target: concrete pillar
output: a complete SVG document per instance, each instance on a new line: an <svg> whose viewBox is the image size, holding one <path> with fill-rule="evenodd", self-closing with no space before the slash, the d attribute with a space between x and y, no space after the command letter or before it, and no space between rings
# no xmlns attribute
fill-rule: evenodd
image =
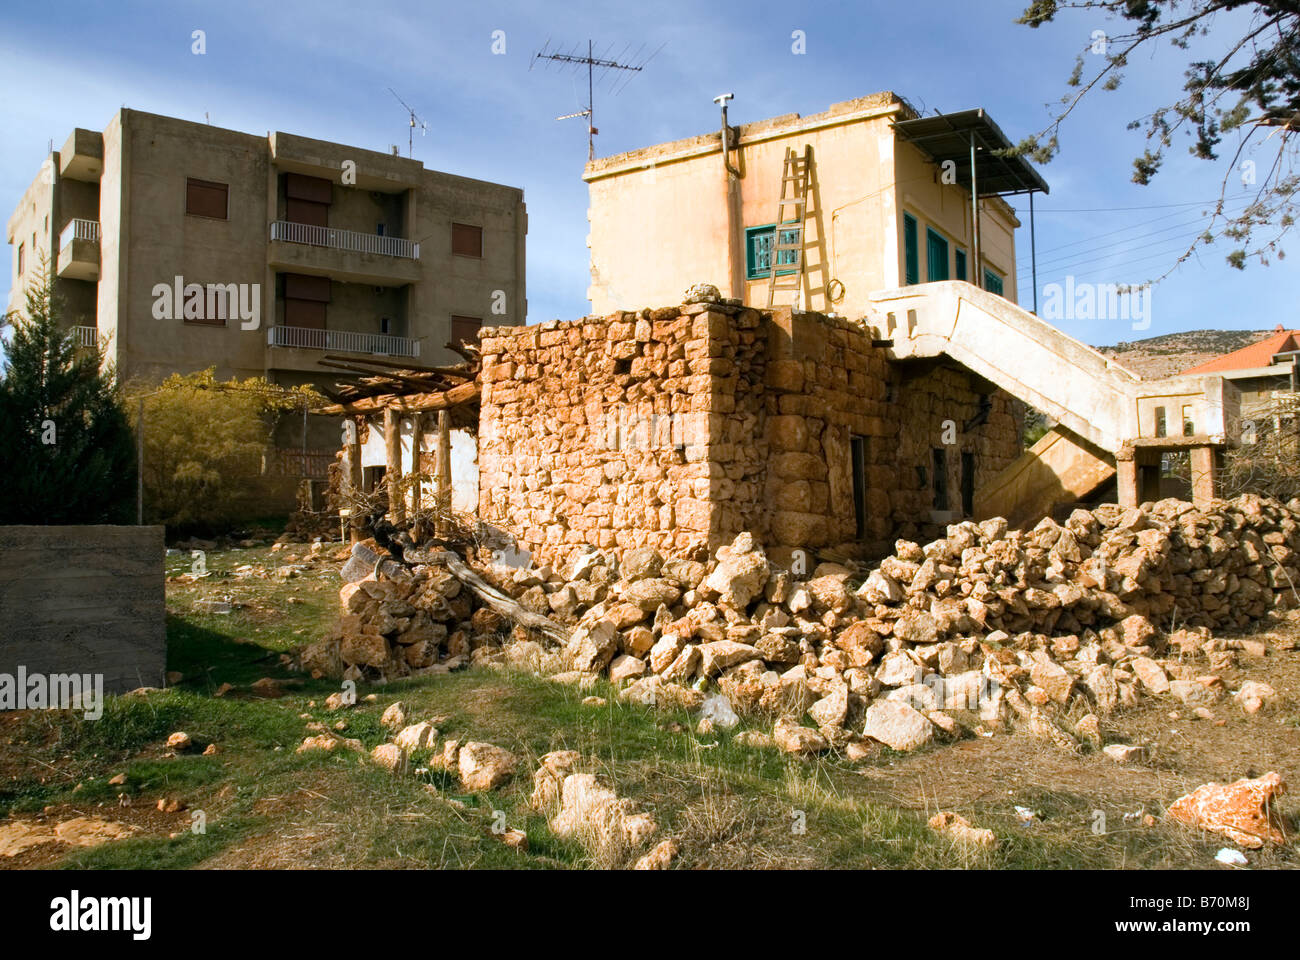
<svg viewBox="0 0 1300 960"><path fill-rule="evenodd" d="M1216 467L1216 449L1211 446L1198 446L1192 448L1190 452L1191 485L1193 503L1198 506L1205 505L1218 495L1218 489Z"/></svg>
<svg viewBox="0 0 1300 960"><path fill-rule="evenodd" d="M1117 497L1119 505L1126 508L1138 506L1139 502L1137 461L1130 451L1126 460L1121 454L1116 456L1116 463Z"/></svg>

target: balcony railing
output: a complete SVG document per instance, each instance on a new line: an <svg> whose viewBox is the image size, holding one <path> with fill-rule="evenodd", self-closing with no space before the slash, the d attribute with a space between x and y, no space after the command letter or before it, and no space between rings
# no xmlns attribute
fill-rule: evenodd
<svg viewBox="0 0 1300 960"><path fill-rule="evenodd" d="M420 259L419 243L407 239L277 220L270 223L270 234L271 240L305 244L355 252L411 259Z"/></svg>
<svg viewBox="0 0 1300 960"><path fill-rule="evenodd" d="M100 225L98 221L79 219L71 219L60 234L59 248L61 250L75 240L80 240L98 243L100 239Z"/></svg>
<svg viewBox="0 0 1300 960"><path fill-rule="evenodd" d="M82 326L78 325L71 328L72 337L75 345L79 347L88 347L96 345L97 341L97 328L92 326Z"/></svg>
<svg viewBox="0 0 1300 960"><path fill-rule="evenodd" d="M270 326L268 330L268 346L361 353L383 356L419 357L419 340L389 335L287 326Z"/></svg>

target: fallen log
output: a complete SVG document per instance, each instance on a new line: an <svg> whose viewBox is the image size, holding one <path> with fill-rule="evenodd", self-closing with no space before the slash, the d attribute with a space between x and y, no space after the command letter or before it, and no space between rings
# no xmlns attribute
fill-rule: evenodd
<svg viewBox="0 0 1300 960"><path fill-rule="evenodd" d="M480 577L458 554L448 550L428 553L420 558L422 563L439 564L494 611L528 629L534 630L558 644L567 645L571 636L567 629L552 619L528 610ZM408 579L412 576L406 566L383 556L358 543L352 546L352 556L340 572L347 582L356 582L373 573L395 579Z"/></svg>
<svg viewBox="0 0 1300 960"><path fill-rule="evenodd" d="M560 645L567 645L571 636L566 628L547 617L528 610L484 580L455 553L448 551L440 555L434 554L430 561L444 564L448 571L496 612L529 629L537 631Z"/></svg>

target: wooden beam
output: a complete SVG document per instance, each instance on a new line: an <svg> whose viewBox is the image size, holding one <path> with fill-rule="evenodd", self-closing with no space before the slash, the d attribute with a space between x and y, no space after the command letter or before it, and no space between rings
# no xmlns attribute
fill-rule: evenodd
<svg viewBox="0 0 1300 960"><path fill-rule="evenodd" d="M473 379L472 361L469 369L457 366L445 367L434 367L369 359L360 360L355 358L340 357L336 355L325 355L324 360L391 369L451 376L458 376L466 380Z"/></svg>
<svg viewBox="0 0 1300 960"><path fill-rule="evenodd" d="M386 407L383 416L383 426L385 434L386 458L386 474L385 479L387 484L389 508L388 514L392 523L401 524L405 518L404 504L400 492L400 480L402 475L401 462L400 414L394 407Z"/></svg>
<svg viewBox="0 0 1300 960"><path fill-rule="evenodd" d="M467 345L461 342L455 342L449 341L444 346L449 350L459 355L472 365L481 362L481 358L477 352L473 352Z"/></svg>
<svg viewBox="0 0 1300 960"><path fill-rule="evenodd" d="M314 412L324 415L359 415L378 412L392 407L403 412L448 409L476 399L479 393L478 383L472 382L457 386L445 391L419 396L401 396L393 394L365 398L345 403L329 405L319 408Z"/></svg>
<svg viewBox="0 0 1300 960"><path fill-rule="evenodd" d="M450 422L450 415L446 409L438 411L437 417L438 440L437 457L437 513L436 536L444 536L447 531L447 517L451 508Z"/></svg>
<svg viewBox="0 0 1300 960"><path fill-rule="evenodd" d="M413 475L412 492L412 513L416 513L422 508L422 458L425 414L418 412L412 415L413 430L412 439L412 471Z"/></svg>
<svg viewBox="0 0 1300 960"><path fill-rule="evenodd" d="M380 372L341 362L321 360L320 365L364 375L378 381L389 383L396 381L409 384L423 391L448 389L472 378L466 377L447 377L458 381L450 384L437 382L388 371ZM376 384L363 382L351 385L354 389L362 389L368 386L376 386ZM438 376L445 377L441 374L427 374L428 377Z"/></svg>
<svg viewBox="0 0 1300 960"><path fill-rule="evenodd" d="M345 428L348 432L345 447L346 464L345 483L347 489L354 494L360 494L363 480L361 445L360 435L361 425L355 418L349 418L345 423ZM350 537L352 543L360 542L361 537L361 529L351 521L355 518L349 517ZM354 496L352 503L360 503L359 497Z"/></svg>

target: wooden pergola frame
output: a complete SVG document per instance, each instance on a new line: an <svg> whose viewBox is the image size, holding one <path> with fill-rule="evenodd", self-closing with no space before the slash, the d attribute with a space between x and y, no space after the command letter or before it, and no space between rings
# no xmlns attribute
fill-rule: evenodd
<svg viewBox="0 0 1300 960"><path fill-rule="evenodd" d="M405 502L398 489L402 477L399 420L405 415L413 415L413 463L419 468L426 417L436 413L437 438L435 463L437 515L443 517L451 510L450 434L453 424L477 430L480 392L478 378L480 366L477 352L462 345L447 345L466 358L464 363L446 367L424 367L381 360L327 355L319 362L324 366L359 375L352 381L336 384L336 389L322 391L334 402L312 410L315 414L347 417L355 423L344 444L345 456L344 484L353 491L362 489L361 422L382 415L386 452L385 481L389 489L389 518L400 525L405 519ZM413 502L420 503L420 491L417 485ZM360 539L359 531L353 526L353 542Z"/></svg>

